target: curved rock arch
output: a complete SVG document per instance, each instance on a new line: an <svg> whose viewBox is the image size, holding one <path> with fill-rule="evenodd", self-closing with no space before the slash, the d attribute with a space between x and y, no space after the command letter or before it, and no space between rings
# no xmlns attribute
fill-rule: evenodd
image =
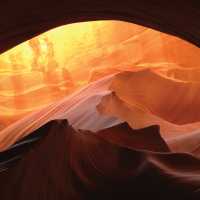
<svg viewBox="0 0 200 200"><path fill-rule="evenodd" d="M27 0L15 1L10 0L1 2L0 11L1 15L0 22L0 53L1 53L9 49L22 42L53 28L66 24L77 22L86 21L111 19L114 20L121 20L131 22L155 29L170 34L175 35L188 41L200 47L200 20L200 2L197 0L184 1L180 0L175 0L172 2L165 0L161 1L157 0L139 0L141 1L133 0L118 1L106 0L97 1L91 0L75 0L71 1L67 0L60 0L59 2L55 0L45 0L25 1Z"/></svg>

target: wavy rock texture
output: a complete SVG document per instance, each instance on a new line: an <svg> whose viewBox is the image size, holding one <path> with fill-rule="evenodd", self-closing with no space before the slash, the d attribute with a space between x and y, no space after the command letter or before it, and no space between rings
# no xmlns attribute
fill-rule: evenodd
<svg viewBox="0 0 200 200"><path fill-rule="evenodd" d="M114 81L111 86L111 90L115 91L116 95L120 96L121 99L130 104L137 104L149 110L154 114L165 119L166 120L178 124L183 124L195 122L199 121L200 117L197 108L199 104L199 94L200 84L191 82L185 82L177 80L172 80L168 78L163 77L154 71L150 70L141 70L141 71L134 73L127 72L117 75L117 77Z"/></svg>
<svg viewBox="0 0 200 200"><path fill-rule="evenodd" d="M48 122L55 119L68 119L70 124L74 126L77 129L83 129L95 131L114 125L123 121L114 117L101 116L95 107L100 103L102 97L111 92L108 88L112 80L113 76L111 75L88 85L82 88L70 95L50 105L43 108L38 111L31 113L20 120L17 121L1 131L0 138L0 147L1 151L6 149L16 142Z"/></svg>
<svg viewBox="0 0 200 200"><path fill-rule="evenodd" d="M198 106L199 82L184 81L173 79L164 75L157 69L152 70L148 69L141 69L134 72L123 72L105 77L93 82L69 96L36 112L32 113L1 131L0 140L1 151L6 149L18 140L29 134L49 121L56 119L68 119L70 124L77 129L96 131L115 125L123 121L128 122L134 128L138 129L154 125L159 125L161 134L172 150L176 152L185 152L192 153L198 156L197 150L199 145L199 124Z"/></svg>
<svg viewBox="0 0 200 200"><path fill-rule="evenodd" d="M146 68L157 69L161 73L172 78L174 78L194 81L198 79L198 73L200 52L198 47L180 39L142 26L120 21L94 21L68 25L52 30L30 40L6 52L0 56L0 128L2 129L19 120L28 114L51 104L63 98L89 82L97 80L104 77L118 72L129 71L135 71ZM172 70L176 68L176 72ZM181 124L184 120L179 122Z"/></svg>
<svg viewBox="0 0 200 200"><path fill-rule="evenodd" d="M189 152L199 156L198 152L199 146L199 118L198 114L199 100L199 83L195 81L183 81L164 76L156 71L147 69L136 72L124 72L116 75L111 84L110 89L114 91L113 93L103 97L101 102L97 107L98 111L109 116L115 116L129 123L134 128L140 128L147 127L151 125L159 125L162 136L168 144L174 151L183 152Z"/></svg>
<svg viewBox="0 0 200 200"><path fill-rule="evenodd" d="M56 53L56 46L50 36L35 38L26 44L33 55L29 66L19 62L22 55L15 53L7 54L0 62L2 67L5 63L5 68L0 68L0 156L0 191L2 199L42 199L127 199L131 198L142 199L199 199L200 173L200 122L199 105L200 99L199 58L200 52L198 48L177 38L142 27L126 23L109 21L84 24L91 32L81 27L73 29L73 25L68 33L69 39L66 49L66 42L59 37L59 41L63 43L59 51L65 52L66 55ZM75 32L79 38L71 41ZM7 58L13 65L8 65ZM61 61L56 61L57 56Z"/></svg>
<svg viewBox="0 0 200 200"><path fill-rule="evenodd" d="M199 173L200 161L192 156L185 154L178 154L170 153L166 144L160 136L157 127L150 127L139 131L133 130L125 123L96 133L88 132L75 132L68 124L66 120L57 120L49 123L35 132L46 134L44 138L25 154L23 159L17 163L14 167L0 174L0 186L1 196L4 200L11 199L21 200L26 199L49 200L58 199L62 200L67 199L130 199L134 198L145 199L175 199L199 199L200 194L199 189L200 184Z"/></svg>

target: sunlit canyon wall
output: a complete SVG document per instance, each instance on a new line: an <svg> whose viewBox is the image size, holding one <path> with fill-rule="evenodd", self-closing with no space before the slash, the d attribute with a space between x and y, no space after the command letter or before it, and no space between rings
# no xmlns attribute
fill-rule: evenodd
<svg viewBox="0 0 200 200"><path fill-rule="evenodd" d="M78 23L59 27L23 43L8 51L0 55L0 130L27 114L57 101L74 92L74 91L87 84L110 74L125 71L136 71L151 68L163 76L176 80L198 82L200 79L199 64L200 50L195 46L175 37L144 27L129 23L116 21L97 21L91 22Z"/></svg>

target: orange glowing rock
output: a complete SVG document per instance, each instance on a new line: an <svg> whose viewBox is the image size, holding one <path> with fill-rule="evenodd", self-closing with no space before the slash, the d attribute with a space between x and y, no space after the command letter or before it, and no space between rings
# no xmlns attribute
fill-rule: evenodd
<svg viewBox="0 0 200 200"><path fill-rule="evenodd" d="M200 118L197 108L199 107L199 62L200 52L199 48L178 38L147 28L133 24L117 21L97 21L91 22L78 23L60 27L45 33L22 44L4 53L0 57L0 131L21 119L28 114L38 111L52 104L57 102L85 85L90 84L112 74L121 73L112 83L108 90L114 91L117 96L126 103L135 104L157 117L174 124L179 125L198 122Z"/></svg>

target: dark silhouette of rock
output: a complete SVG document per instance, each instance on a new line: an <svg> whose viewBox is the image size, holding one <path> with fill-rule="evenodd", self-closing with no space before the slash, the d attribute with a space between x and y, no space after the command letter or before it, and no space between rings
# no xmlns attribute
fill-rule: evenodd
<svg viewBox="0 0 200 200"><path fill-rule="evenodd" d="M83 131L75 132L68 124L66 120L58 120L50 122L36 131L46 134L44 138L25 154L23 159L9 170L5 171L0 174L0 186L1 198L5 200L11 199L20 200L26 199L35 200L53 200L57 199L61 200L80 199L96 199L160 199L164 200L175 199L199 199L200 195L198 191L200 184L200 180L198 174L200 165L200 161L192 156L185 154L175 154L168 152L167 147L157 133L157 127L151 127L137 131L131 131L127 124L122 124L97 133ZM151 151L147 149L154 150L153 145L161 145L164 148L160 148L160 152ZM151 136L158 142L154 144L151 141ZM113 135L120 140L114 142ZM127 146L128 136L131 141ZM126 135L124 141L122 132ZM143 136L147 142L142 141ZM144 142L144 145L138 145ZM135 136L130 135L135 133Z"/></svg>
<svg viewBox="0 0 200 200"><path fill-rule="evenodd" d="M192 0L188 1L176 0L173 3L166 0L161 1L159 0L140 0L142 1L132 0L120 1L113 3L113 0L95 1L89 0L63 1L59 3L55 0L45 0L41 2L40 0L32 1L27 1L23 0L14 2L9 0L1 2L0 11L2 16L0 20L1 27L0 40L1 42L0 53L42 32L44 32L54 27L68 23L92 20L101 19L115 19L128 21L136 23L178 36L192 42L197 45L200 45L199 27L200 23L198 19L200 18L200 4L198 0Z"/></svg>

